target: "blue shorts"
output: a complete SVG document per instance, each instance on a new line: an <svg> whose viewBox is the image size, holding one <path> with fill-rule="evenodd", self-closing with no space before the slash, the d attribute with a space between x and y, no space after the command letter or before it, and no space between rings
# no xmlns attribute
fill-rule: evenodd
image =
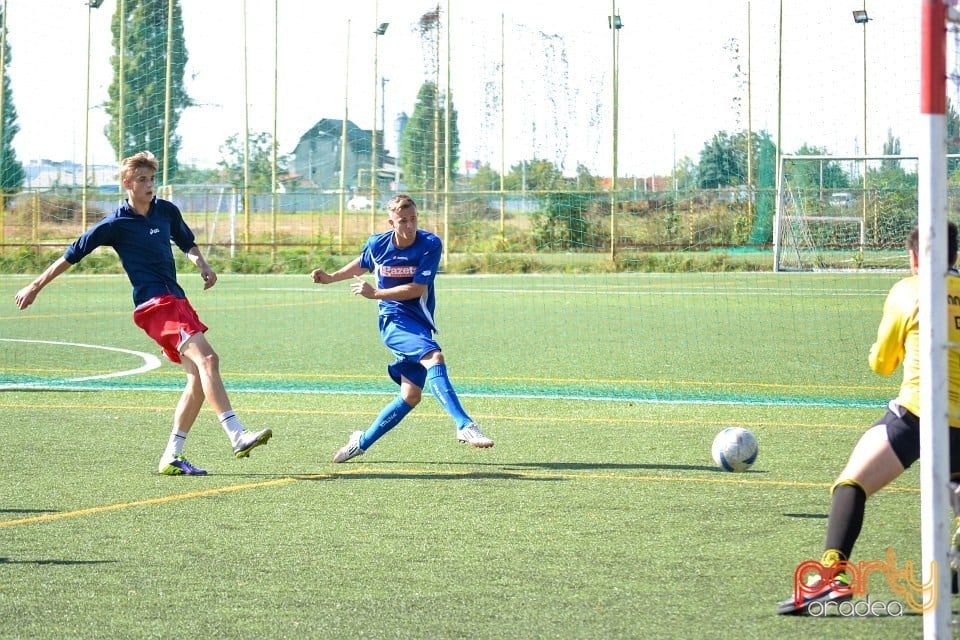
<svg viewBox="0 0 960 640"><path fill-rule="evenodd" d="M401 384L401 375L420 388L424 387L426 376L426 369L420 364L420 360L429 353L441 350L440 346L433 338L432 328L405 316L380 316L379 321L381 340L393 353L396 359L394 363L387 367L389 375L397 384Z"/></svg>

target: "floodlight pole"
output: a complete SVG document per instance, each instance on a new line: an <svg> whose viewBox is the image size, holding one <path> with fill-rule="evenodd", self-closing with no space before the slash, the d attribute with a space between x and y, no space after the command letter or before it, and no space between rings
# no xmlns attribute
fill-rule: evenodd
<svg viewBox="0 0 960 640"><path fill-rule="evenodd" d="M451 0L447 0L446 21L446 65L444 119L444 172L443 181L444 187L443 210L443 243L444 247L450 247L449 234L449 224L451 180L452 169L451 164L451 115L452 107L451 84ZM448 266L450 250L442 252L444 267Z"/></svg>
<svg viewBox="0 0 960 640"><path fill-rule="evenodd" d="M273 105L273 128L271 150L271 212L272 230L271 239L272 243L271 260L273 263L276 259L277 239L277 201L278 179L278 110L279 106L278 89L279 59L279 0L274 0L274 60Z"/></svg>
<svg viewBox="0 0 960 640"><path fill-rule="evenodd" d="M168 188L169 168L170 163L169 156L170 128L172 93L172 54L173 32L174 2L168 2L166 50L165 79L164 119L162 147L163 168L162 173L162 187ZM170 192L166 196L170 198Z"/></svg>
<svg viewBox="0 0 960 640"><path fill-rule="evenodd" d="M250 150L249 99L248 37L247 16L247 0L244 0L242 9L243 13L243 76L244 98L244 138L243 181L244 232L245 249L249 251L251 230L250 219L250 174L249 170Z"/></svg>
<svg viewBox="0 0 960 640"><path fill-rule="evenodd" d="M6 39L7 1L3 0L2 15L2 22L0 22L0 68L5 74L6 66ZM5 229L6 193L0 189L0 247L5 243ZM2 86L0 86L0 146L4 137L5 128L4 123L5 104ZM90 18L88 13L88 75L87 108L89 112L89 51L90 33L89 22ZM84 184L83 195L83 206L85 212L86 202L86 184ZM0 156L0 175L5 169L1 154ZM86 161L83 168L86 172Z"/></svg>
<svg viewBox="0 0 960 640"><path fill-rule="evenodd" d="M373 108L371 116L371 155L370 178L370 233L374 234L376 226L377 191L377 160L378 156L377 139L377 113L379 76L378 61L379 37L386 33L388 23L382 23L374 30L374 53L373 76L374 83L373 92ZM374 14L375 24L378 19L378 2L375 2Z"/></svg>
<svg viewBox="0 0 960 640"><path fill-rule="evenodd" d="M612 10L607 22L612 34L612 84L613 88L612 105L612 173L610 193L611 208L610 213L610 261L615 264L616 254L616 208L617 202L616 197L618 166L618 128L619 94L618 56L619 52L619 32L622 27L622 22L616 8L616 0L612 0Z"/></svg>
<svg viewBox="0 0 960 640"><path fill-rule="evenodd" d="M867 131L868 106L867 99L867 39L866 35L867 31L866 27L869 20L866 10L866 0L864 0L863 5L862 23L863 33L862 43L863 49L863 156L868 155ZM862 204L863 228L866 229L867 221L867 191L868 171L867 160L864 158L863 165L862 187L863 186ZM865 247L861 245L861 256ZM876 228L873 235L876 237Z"/></svg>
<svg viewBox="0 0 960 640"><path fill-rule="evenodd" d="M126 0L119 0L120 25L118 75L118 144L117 151L118 167L125 155L125 51L127 14L126 9ZM118 186L118 190L121 201L125 198L125 188L121 179Z"/></svg>
<svg viewBox="0 0 960 640"><path fill-rule="evenodd" d="M81 228L87 229L87 210L89 175L89 125L90 115L91 51L91 27L93 3L88 2L87 43L87 62L85 112L84 161L81 212ZM6 6L6 0L4 0L3 15L3 28L5 33L7 11ZM2 118L2 110L0 110L0 118Z"/></svg>
<svg viewBox="0 0 960 640"><path fill-rule="evenodd" d="M775 212L773 228L773 237L774 271L779 271L779 257L781 249L781 225L780 220L783 207L782 189L783 185L782 132L782 91L783 59L783 0L779 1L778 36L777 106L776 161L776 179L777 198L775 204Z"/></svg>
<svg viewBox="0 0 960 640"><path fill-rule="evenodd" d="M343 254L343 246L345 229L344 220L347 153L348 137L347 133L348 129L349 81L349 58L351 22L347 20L344 79L344 111L341 130L340 155L339 198L338 209L339 207L338 221L339 253Z"/></svg>
<svg viewBox="0 0 960 640"><path fill-rule="evenodd" d="M748 0L747 5L747 119L747 184L749 197L748 202L748 219L751 226L751 235L754 222L754 196L755 192L753 174L753 152L752 129L752 77L751 64L752 60L751 41L751 2Z"/></svg>

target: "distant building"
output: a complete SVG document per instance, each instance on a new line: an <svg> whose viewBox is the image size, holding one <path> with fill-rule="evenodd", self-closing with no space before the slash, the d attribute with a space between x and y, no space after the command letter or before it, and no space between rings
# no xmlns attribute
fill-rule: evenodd
<svg viewBox="0 0 960 640"><path fill-rule="evenodd" d="M322 119L302 135L294 151L291 172L301 187L335 190L340 188L341 146L343 138L343 119ZM348 191L369 191L371 162L372 132L358 127L348 119L346 130L346 151L344 185ZM388 191L395 176L395 159L385 154L383 133L377 131L377 190Z"/></svg>
<svg viewBox="0 0 960 640"><path fill-rule="evenodd" d="M82 187L84 180L84 168L83 164L70 161L55 161L46 159L23 161L24 177L23 187L29 189L48 189L56 187ZM103 185L112 185L115 189L119 182L117 164L107 165L88 165L87 170L87 178L91 187L99 187Z"/></svg>

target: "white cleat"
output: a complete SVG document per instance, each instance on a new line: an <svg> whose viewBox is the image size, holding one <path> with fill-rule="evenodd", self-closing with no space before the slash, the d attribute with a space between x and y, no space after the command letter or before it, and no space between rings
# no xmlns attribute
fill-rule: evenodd
<svg viewBox="0 0 960 640"><path fill-rule="evenodd" d="M494 441L483 434L479 427L475 422L457 430L457 440L462 443L470 444L473 448L489 448L494 446Z"/></svg>
<svg viewBox="0 0 960 640"><path fill-rule="evenodd" d="M333 463L343 463L348 461L363 454L364 450L360 448L360 441L363 431L356 431L351 434L347 444L336 452L333 458Z"/></svg>

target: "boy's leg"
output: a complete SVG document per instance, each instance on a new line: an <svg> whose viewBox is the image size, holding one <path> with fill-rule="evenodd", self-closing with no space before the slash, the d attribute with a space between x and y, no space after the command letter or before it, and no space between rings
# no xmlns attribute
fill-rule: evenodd
<svg viewBox="0 0 960 640"><path fill-rule="evenodd" d="M402 361L409 363L411 358L416 358L425 373L422 387L430 390L457 425L457 441L468 443L475 447L486 448L495 445L492 440L483 435L478 426L464 410L448 377L444 360L439 344L432 338L432 328L408 319L399 319L381 320L381 336L386 346ZM420 380L414 380L409 373L404 373L405 377L419 384ZM397 381L395 371L391 371L391 376Z"/></svg>
<svg viewBox="0 0 960 640"><path fill-rule="evenodd" d="M427 369L427 376L426 381L427 387L447 412L455 420L458 430L474 422L463 408L453 387L448 377L446 367L442 360L429 366L424 365Z"/></svg>
<svg viewBox="0 0 960 640"><path fill-rule="evenodd" d="M423 370L419 365L408 363L396 363L388 367L391 377L401 385L400 395L382 409L380 413L367 430L353 432L345 445L334 454L333 462L342 463L361 455L381 437L404 419L420 401L422 394L421 387L406 377L402 372L406 372L422 383Z"/></svg>
<svg viewBox="0 0 960 640"><path fill-rule="evenodd" d="M364 432L359 441L360 448L365 451L377 441L381 437L402 421L403 419L414 407L407 403L402 396L398 396L394 400L384 407L380 413L368 429Z"/></svg>
<svg viewBox="0 0 960 640"><path fill-rule="evenodd" d="M236 457L247 457L253 448L267 443L272 436L272 430L266 429L256 432L247 431L233 411L219 371L219 357L201 331L189 337L182 343L180 353L185 362L189 361L197 371L204 396L216 413L221 424L229 438Z"/></svg>
<svg viewBox="0 0 960 640"><path fill-rule="evenodd" d="M438 350L420 361L427 370L426 385L440 403L457 424L457 440L478 448L488 448L494 446L494 442L483 434L477 424L464 410L448 377L446 367L441 354Z"/></svg>
<svg viewBox="0 0 960 640"><path fill-rule="evenodd" d="M159 473L166 475L206 475L206 471L193 466L186 459L184 455L185 440L200 411L204 398L199 376L196 368L191 361L187 360L182 363L186 372L186 384L175 410L172 430L165 450L161 458L158 469Z"/></svg>

